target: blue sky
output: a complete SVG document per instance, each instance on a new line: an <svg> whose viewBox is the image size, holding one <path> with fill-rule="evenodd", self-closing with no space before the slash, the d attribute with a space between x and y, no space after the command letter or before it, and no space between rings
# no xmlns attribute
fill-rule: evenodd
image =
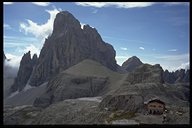
<svg viewBox="0 0 192 128"><path fill-rule="evenodd" d="M107 2L82 2L72 3L58 2L48 3L44 2L34 3L28 2L12 3L4 2L4 14L3 18L4 24L4 51L7 57L8 58L12 58L12 65L18 66L21 56L29 50L30 50L32 54L37 53L38 55L44 43L44 39L52 32L52 27L55 16L60 10L66 10L70 12L83 24L88 24L91 26L96 28L105 42L112 44L116 52L116 59L118 64L120 65L131 56L136 56L140 58L142 62L146 63L155 64L159 63L163 68L171 71L189 66L189 3L185 3L169 2L165 3L161 2L118 2Z"/></svg>

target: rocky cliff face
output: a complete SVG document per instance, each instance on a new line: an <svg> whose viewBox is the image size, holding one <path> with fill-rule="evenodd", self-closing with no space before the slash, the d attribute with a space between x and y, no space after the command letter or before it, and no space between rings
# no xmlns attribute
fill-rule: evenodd
<svg viewBox="0 0 192 128"><path fill-rule="evenodd" d="M37 60L37 56L36 53L33 57L33 59L31 59L30 50L28 53L24 54L21 60L19 70L17 74L17 77L16 77L13 85L11 86L10 91L13 92L18 91L16 90L20 91L25 87L31 75L33 68L33 67L35 64Z"/></svg>
<svg viewBox="0 0 192 128"><path fill-rule="evenodd" d="M128 74L127 80L130 84L143 83L164 83L163 76L163 71L162 67L158 64L154 65L145 64L141 65L135 69L135 71Z"/></svg>
<svg viewBox="0 0 192 128"><path fill-rule="evenodd" d="M54 103L65 100L66 99L73 99L83 97L92 97L97 96L106 89L106 88L108 84L108 79L103 77L98 77L88 76L90 77L85 76L81 76L71 75L63 73L61 73L56 76L56 77L49 81L48 85L47 86L47 91L34 101L34 106L41 107L46 107L53 103Z"/></svg>
<svg viewBox="0 0 192 128"><path fill-rule="evenodd" d="M32 64L34 67L37 62L38 60L37 54L34 54L32 58Z"/></svg>
<svg viewBox="0 0 192 128"><path fill-rule="evenodd" d="M107 67L113 70L116 70L117 64L116 65L115 54L116 54L114 48L109 44L104 42L99 34L96 29L89 26L90 25L85 25L83 29L81 29L81 27L80 23L73 15L66 11L59 12L56 16L54 23L52 35L49 36L45 41L45 43L42 49L36 66L32 75L32 77L30 81L30 85L34 86L38 86L49 79L51 77L65 69L69 68L71 66L76 64L81 61L85 59L92 59L97 61L101 63Z"/></svg>
<svg viewBox="0 0 192 128"><path fill-rule="evenodd" d="M143 64L140 60L140 59L135 56L134 56L130 58L123 63L122 66L125 70L130 71L128 72L132 71L137 67Z"/></svg>
<svg viewBox="0 0 192 128"><path fill-rule="evenodd" d="M3 63L6 59L6 57L3 51Z"/></svg>
<svg viewBox="0 0 192 128"><path fill-rule="evenodd" d="M190 82L190 75L189 77L190 73L190 69L188 69L185 74L184 78L183 79L184 82Z"/></svg>
<svg viewBox="0 0 192 128"><path fill-rule="evenodd" d="M170 84L179 83L189 82L189 68L186 72L184 69L179 69L181 70L177 70L174 72L170 72L167 70L165 70L163 74L163 78L165 82Z"/></svg>
<svg viewBox="0 0 192 128"><path fill-rule="evenodd" d="M133 94L129 95L131 94L128 94L124 95L109 95L105 97L99 105L100 108L103 109L107 108L108 110L113 111L121 110L131 112L136 112L140 111L141 112L143 108L144 104L143 105L144 101L144 100L142 96L141 95Z"/></svg>

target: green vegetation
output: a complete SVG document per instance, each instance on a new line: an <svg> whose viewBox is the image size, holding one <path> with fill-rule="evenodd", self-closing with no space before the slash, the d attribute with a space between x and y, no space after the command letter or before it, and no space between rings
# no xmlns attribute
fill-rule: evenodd
<svg viewBox="0 0 192 128"><path fill-rule="evenodd" d="M131 119L131 118L135 117L135 113L133 112L126 112L118 113L120 112L116 112L112 113L110 114L112 115L108 116L110 117L105 120L109 123L110 123L115 120L127 119Z"/></svg>

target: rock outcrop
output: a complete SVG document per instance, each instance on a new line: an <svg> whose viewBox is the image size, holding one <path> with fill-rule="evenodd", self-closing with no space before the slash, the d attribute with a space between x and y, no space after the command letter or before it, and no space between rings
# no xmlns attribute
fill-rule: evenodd
<svg viewBox="0 0 192 128"><path fill-rule="evenodd" d="M142 96L141 95L133 94L129 94L125 95L109 95L105 97L99 105L100 108L103 109L108 109L110 111L114 111L121 110L131 112L138 112L143 110L144 104L144 100Z"/></svg>
<svg viewBox="0 0 192 128"><path fill-rule="evenodd" d="M6 59L6 57L3 51L3 63Z"/></svg>
<svg viewBox="0 0 192 128"><path fill-rule="evenodd" d="M32 64L34 67L37 62L38 60L37 54L34 54L32 58Z"/></svg>
<svg viewBox="0 0 192 128"><path fill-rule="evenodd" d="M116 54L114 48L109 44L104 42L99 34L96 29L89 26L90 25L85 25L83 29L81 29L81 27L80 23L73 15L66 11L63 11L57 14L54 22L53 31L51 35L46 39L43 47L40 53L40 55L30 81L30 85L34 86L38 86L44 82L48 80L53 76L85 59L92 59L97 61L109 68L113 70L116 70L117 64L116 65L115 54Z"/></svg>
<svg viewBox="0 0 192 128"><path fill-rule="evenodd" d="M141 65L135 69L135 71L128 74L127 81L130 83L128 84L144 83L164 83L163 78L163 71L162 67L158 64L154 65L144 64L142 65Z"/></svg>
<svg viewBox="0 0 192 128"><path fill-rule="evenodd" d="M135 56L132 57L125 61L122 65L123 68L129 72L133 71L135 68L143 64L140 60L140 59Z"/></svg>
<svg viewBox="0 0 192 128"><path fill-rule="evenodd" d="M73 99L83 97L92 97L97 96L107 88L108 83L108 79L106 78L100 77L96 77L88 76L90 77L84 76L79 76L71 75L63 73L61 73L51 80L49 82L47 86L47 91L41 97L37 98L36 99L34 102L34 106L41 107L46 107L53 103L54 103L65 100L66 99Z"/></svg>
<svg viewBox="0 0 192 128"><path fill-rule="evenodd" d="M184 69L179 69L181 70L177 70L174 72L170 72L167 70L165 70L163 74L163 78L165 82L170 84L181 83L189 82L189 70L188 68L186 72Z"/></svg>
<svg viewBox="0 0 192 128"><path fill-rule="evenodd" d="M190 75L189 77L190 73L190 69L188 69L185 73L185 75L183 79L184 82L190 82Z"/></svg>
<svg viewBox="0 0 192 128"><path fill-rule="evenodd" d="M33 68L33 67L35 63L37 58L35 56L37 55L34 55L33 59L31 59L31 57L30 50L28 53L24 54L21 60L19 70L17 74L17 76L14 81L14 84L11 86L10 91L10 92L21 91L26 85L31 75Z"/></svg>

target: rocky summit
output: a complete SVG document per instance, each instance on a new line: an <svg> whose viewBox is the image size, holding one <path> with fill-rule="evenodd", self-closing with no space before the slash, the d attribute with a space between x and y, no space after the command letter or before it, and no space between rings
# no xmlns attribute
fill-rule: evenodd
<svg viewBox="0 0 192 128"><path fill-rule="evenodd" d="M85 59L92 59L97 61L101 63L107 67L115 71L117 66L115 58L116 53L112 45L109 44L104 42L99 34L96 29L89 26L90 25L85 25L82 30L81 27L80 22L70 13L66 11L63 11L57 14L54 22L53 31L51 35L46 39L44 45L42 49L37 63L35 67L34 71L30 80L30 85L33 86L38 86L56 74Z"/></svg>
<svg viewBox="0 0 192 128"><path fill-rule="evenodd" d="M189 82L189 69L185 70L183 69L179 69L181 70L177 70L173 72L169 72L168 70L165 70L163 74L163 78L165 82L171 84L178 83L182 83Z"/></svg>
<svg viewBox="0 0 192 128"><path fill-rule="evenodd" d="M10 91L12 92L19 91L23 90L23 89L26 85L30 77L33 70L33 67L36 63L37 59L37 55L35 54L31 60L31 56L30 51L28 53L24 54L21 60L19 70L17 76L14 81L14 84L11 86Z"/></svg>
<svg viewBox="0 0 192 128"><path fill-rule="evenodd" d="M140 59L135 56L132 57L125 61L122 65L123 68L129 72L133 71L135 68L143 64L140 60Z"/></svg>

